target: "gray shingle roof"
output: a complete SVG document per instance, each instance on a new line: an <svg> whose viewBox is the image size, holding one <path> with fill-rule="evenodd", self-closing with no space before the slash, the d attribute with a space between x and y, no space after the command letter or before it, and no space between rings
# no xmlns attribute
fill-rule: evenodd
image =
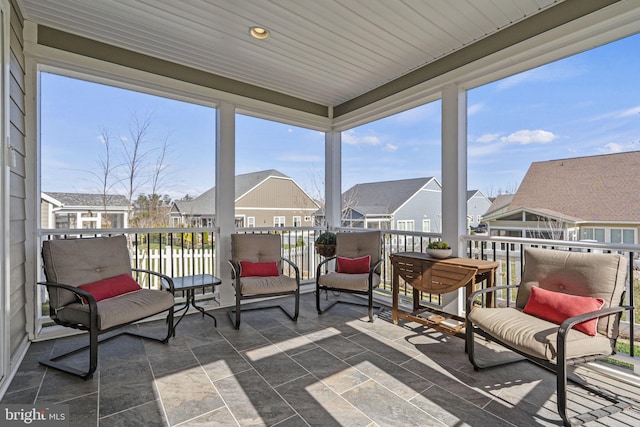
<svg viewBox="0 0 640 427"><path fill-rule="evenodd" d="M75 193L53 192L42 192L45 194L57 200L67 207L72 206L101 207L105 205L102 194L89 194ZM128 207L128 200L125 196L119 195L106 195L106 206L119 206Z"/></svg>
<svg viewBox="0 0 640 427"><path fill-rule="evenodd" d="M182 214L197 215L213 215L215 212L215 187L213 187L191 201L178 201L174 202L176 206ZM255 172L235 176L235 197L236 201L242 196L255 187L270 177L291 178L286 175L273 169Z"/></svg>
<svg viewBox="0 0 640 427"><path fill-rule="evenodd" d="M586 221L640 221L640 151L537 162L532 163L514 197L509 207L510 211L523 208L540 210L545 209Z"/></svg>
<svg viewBox="0 0 640 427"><path fill-rule="evenodd" d="M357 184L344 192L342 197L343 207L351 208L365 215L371 215L392 214L404 203L408 200L430 181L435 178L431 177L419 178L399 180Z"/></svg>

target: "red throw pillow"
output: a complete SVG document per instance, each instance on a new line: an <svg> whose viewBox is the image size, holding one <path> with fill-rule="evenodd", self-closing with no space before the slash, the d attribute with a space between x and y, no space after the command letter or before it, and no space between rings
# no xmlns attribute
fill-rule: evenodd
<svg viewBox="0 0 640 427"><path fill-rule="evenodd" d="M138 283L128 274L123 274L121 275L78 286L79 288L88 292L95 297L96 302L131 292L136 291L141 289ZM82 301L85 305L87 302L82 297Z"/></svg>
<svg viewBox="0 0 640 427"><path fill-rule="evenodd" d="M525 306L523 312L558 324L571 317L601 309L604 304L604 300L600 298L577 296L547 290L536 287L532 287L530 296ZM574 329L581 331L591 336L595 336L597 332L596 328L598 318L575 324Z"/></svg>
<svg viewBox="0 0 640 427"><path fill-rule="evenodd" d="M357 258L337 257L337 273L357 274L368 273L370 269L370 255Z"/></svg>
<svg viewBox="0 0 640 427"><path fill-rule="evenodd" d="M280 274L278 267L276 262L260 262L240 261L241 271L240 277L262 277L279 276Z"/></svg>

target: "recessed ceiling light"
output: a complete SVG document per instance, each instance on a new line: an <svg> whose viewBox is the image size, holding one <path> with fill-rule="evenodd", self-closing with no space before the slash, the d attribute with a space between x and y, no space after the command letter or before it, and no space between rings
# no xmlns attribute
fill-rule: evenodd
<svg viewBox="0 0 640 427"><path fill-rule="evenodd" d="M257 39L262 40L267 39L269 36L269 32L266 28L258 26L255 26L250 28L250 32L251 36Z"/></svg>

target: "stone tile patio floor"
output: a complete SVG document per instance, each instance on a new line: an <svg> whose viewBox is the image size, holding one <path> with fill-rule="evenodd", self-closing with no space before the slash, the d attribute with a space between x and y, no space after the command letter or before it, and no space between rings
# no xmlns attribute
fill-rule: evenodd
<svg viewBox="0 0 640 427"><path fill-rule="evenodd" d="M278 309L244 312L240 331L233 329L224 310L212 310L218 321L218 327L198 313L186 316L177 328L176 337L164 344L127 336L118 337L101 345L99 367L93 378L85 381L38 364L38 360L85 342L87 336L77 336L32 344L1 403L63 403L69 405L71 426L287 426L503 426L562 425L555 404L555 377L526 361L474 373L464 351L464 341L409 322L392 325L390 308L385 308L373 323L366 322L365 309L342 304L319 316L316 312L312 293L301 296L300 318L294 324ZM640 397L636 388L587 371L588 378L623 396L633 405L632 409L585 424L595 426L640 426ZM603 405L602 399L589 395L581 389L571 386L570 408L580 414ZM165 329L161 320L132 327L160 336ZM482 345L484 356L500 357L500 348ZM71 362L87 365L87 354L77 354Z"/></svg>

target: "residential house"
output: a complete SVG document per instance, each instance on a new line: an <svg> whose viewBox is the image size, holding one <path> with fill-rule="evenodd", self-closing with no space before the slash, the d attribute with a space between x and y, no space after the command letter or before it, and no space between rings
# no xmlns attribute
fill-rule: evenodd
<svg viewBox="0 0 640 427"><path fill-rule="evenodd" d="M491 200L482 192L479 190L469 190L467 193L467 227L469 228L478 226L483 220L483 215L485 214L492 204Z"/></svg>
<svg viewBox="0 0 640 427"><path fill-rule="evenodd" d="M494 236L506 236L590 241L633 244L638 242L640 226L640 194L638 190L638 168L640 164L640 151L546 161L532 163L515 195L496 200L483 219L488 223L490 234Z"/></svg>
<svg viewBox="0 0 640 427"><path fill-rule="evenodd" d="M261 227L310 226L314 225L314 213L318 210L319 206L293 179L278 171L274 169L239 175L235 176L235 218L237 227ZM170 210L171 225L176 226L184 225L191 226L215 226L215 186L194 199L187 201L175 201Z"/></svg>
<svg viewBox="0 0 640 427"><path fill-rule="evenodd" d="M342 221L344 226L351 227L391 229L408 231L441 232L442 188L438 180L434 177L419 178L358 184L349 189L342 195L343 217ZM482 221L482 216L491 205L491 201L479 190L469 190L467 194L467 210L468 226L476 226Z"/></svg>
<svg viewBox="0 0 640 427"><path fill-rule="evenodd" d="M351 227L385 229L393 229L411 231L439 232L441 228L440 220L441 212L441 186L437 179L433 177L419 178L356 184L342 194L343 216L342 220L343 226Z"/></svg>
<svg viewBox="0 0 640 427"><path fill-rule="evenodd" d="M40 216L41 228L46 229L89 229L112 228L127 228L129 212L128 200L125 196L117 195L53 192L41 192Z"/></svg>

